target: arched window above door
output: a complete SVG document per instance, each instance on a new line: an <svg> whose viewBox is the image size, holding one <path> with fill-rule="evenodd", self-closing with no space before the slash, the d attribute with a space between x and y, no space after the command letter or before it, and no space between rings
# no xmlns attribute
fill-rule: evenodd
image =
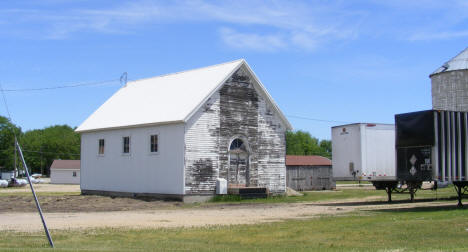
<svg viewBox="0 0 468 252"><path fill-rule="evenodd" d="M229 147L230 152L247 152L247 149L242 139L236 138L231 142L230 149Z"/></svg>

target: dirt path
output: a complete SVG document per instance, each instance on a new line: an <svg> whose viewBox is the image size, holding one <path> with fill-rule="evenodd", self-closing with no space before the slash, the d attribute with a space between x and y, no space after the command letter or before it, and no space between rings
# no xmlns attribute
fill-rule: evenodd
<svg viewBox="0 0 468 252"><path fill-rule="evenodd" d="M353 202L342 201L338 202L277 204L229 205L218 205L205 208L194 208L186 209L182 208L172 209L125 211L91 212L59 213L45 213L46 218L49 228L57 230L111 227L144 228L173 227L187 227L213 225L251 224L277 221L287 219L309 218L320 215L331 215L349 212L355 210L386 209L421 207L453 206L454 202L423 202L407 204L389 204L362 202ZM42 227L38 214L33 212L27 213L0 213L0 230L29 231L41 231Z"/></svg>
<svg viewBox="0 0 468 252"><path fill-rule="evenodd" d="M336 207L301 204L278 204L274 205L266 204L260 205L234 205L205 208L166 210L126 211L93 212L63 213L45 213L48 226L52 229L70 229L83 228L116 227L144 228L155 227L185 227L194 226L217 225L248 224L272 221L288 218L301 218L315 216L321 214L335 214L343 211ZM0 215L0 230L35 231L40 231L42 228L38 213L4 213Z"/></svg>

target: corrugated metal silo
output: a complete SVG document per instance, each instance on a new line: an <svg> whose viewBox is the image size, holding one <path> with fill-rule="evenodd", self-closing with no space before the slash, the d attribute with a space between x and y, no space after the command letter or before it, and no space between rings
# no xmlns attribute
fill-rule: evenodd
<svg viewBox="0 0 468 252"><path fill-rule="evenodd" d="M433 109L438 110L464 111L468 111L468 47L466 49L440 67L430 75L432 86L432 101Z"/></svg>

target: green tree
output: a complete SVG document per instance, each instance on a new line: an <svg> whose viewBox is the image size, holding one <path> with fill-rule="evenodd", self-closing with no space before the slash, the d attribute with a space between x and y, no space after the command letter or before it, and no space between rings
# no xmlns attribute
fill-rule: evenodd
<svg viewBox="0 0 468 252"><path fill-rule="evenodd" d="M299 130L297 131L290 131L286 132L286 151L288 155L318 155L327 157L331 158L331 141L327 140L323 140L319 142L317 138L311 136L309 132ZM330 146L328 149L328 143Z"/></svg>
<svg viewBox="0 0 468 252"><path fill-rule="evenodd" d="M321 140L319 145L322 150L327 153L328 156L327 157L331 158L332 156L332 144L331 140Z"/></svg>
<svg viewBox="0 0 468 252"><path fill-rule="evenodd" d="M44 174L50 174L50 166L54 159L80 159L80 135L74 131L74 129L67 125L56 125L42 129L38 129L25 132L21 142L24 150L25 159L29 167L33 173L36 172Z"/></svg>
<svg viewBox="0 0 468 252"><path fill-rule="evenodd" d="M0 167L2 167L6 170L13 170L15 161L14 160L15 144L14 140L16 135L18 138L18 142L21 137L21 129L15 125L6 117L0 116Z"/></svg>

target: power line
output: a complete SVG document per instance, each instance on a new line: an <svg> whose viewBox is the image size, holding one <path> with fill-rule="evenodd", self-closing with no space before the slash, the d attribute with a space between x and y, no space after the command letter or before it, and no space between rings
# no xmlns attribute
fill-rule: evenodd
<svg viewBox="0 0 468 252"><path fill-rule="evenodd" d="M68 153L52 152L37 151L27 150L22 150L25 152L33 153L46 154L50 154L65 155L71 155L80 156L80 154L72 153Z"/></svg>
<svg viewBox="0 0 468 252"><path fill-rule="evenodd" d="M65 155L69 155L80 156L80 154L74 153L69 153L53 152L39 151L27 150L23 150L23 152L35 153L44 154L48 154ZM9 149L2 149L4 150L0 150L1 151L12 151Z"/></svg>
<svg viewBox="0 0 468 252"><path fill-rule="evenodd" d="M109 83L114 82L122 84L123 79L126 85L127 76L125 72L119 79L115 79L109 80L99 81L83 83L78 83L74 84L57 86L47 87L32 88L14 89L1 89L3 95L5 98L5 94L3 92L21 92L40 91L53 90L57 89L74 88L79 87L92 86L103 85ZM300 119L313 121L333 123L354 123L352 122L331 120L301 116L293 115L285 115L289 117ZM6 105L8 114L8 107ZM9 116L10 120L11 122L11 116Z"/></svg>
<svg viewBox="0 0 468 252"><path fill-rule="evenodd" d="M120 82L117 82L120 79L111 79L113 80L97 81L95 82L79 83L74 84L57 86L47 87L34 88L14 89L2 89L4 93L5 92L19 92L38 91L51 90L58 89L71 88L87 86L93 86L102 85L113 82L116 82L116 83L113 84L117 84Z"/></svg>
<svg viewBox="0 0 468 252"><path fill-rule="evenodd" d="M0 90L2 94L3 98L3 100L10 122L12 122L11 117L9 110L9 109L6 98L5 93L4 94L5 90L3 88L1 82L0 84ZM15 134L14 130L13 133L14 134ZM15 136L16 138L16 135Z"/></svg>
<svg viewBox="0 0 468 252"><path fill-rule="evenodd" d="M354 122L341 121L331 120L330 120L314 118L304 117L305 116L290 115L286 115L286 116L294 118L307 120L323 122L337 123L341 123L350 124Z"/></svg>

